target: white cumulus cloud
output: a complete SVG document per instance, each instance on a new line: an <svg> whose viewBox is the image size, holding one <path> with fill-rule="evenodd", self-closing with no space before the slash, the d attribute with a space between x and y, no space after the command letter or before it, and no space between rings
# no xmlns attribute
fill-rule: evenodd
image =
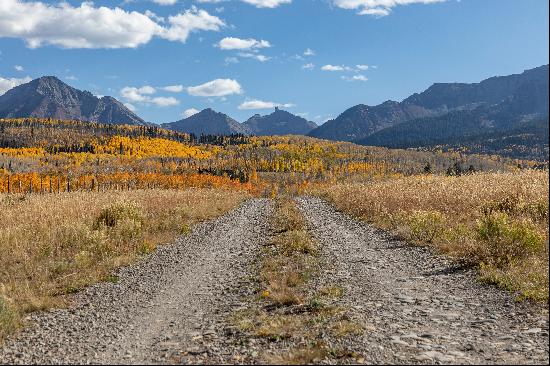
<svg viewBox="0 0 550 366"><path fill-rule="evenodd" d="M188 118L200 112L198 109L194 108L190 108L186 110L182 113L182 115L184 118Z"/></svg>
<svg viewBox="0 0 550 366"><path fill-rule="evenodd" d="M240 84L236 80L230 79L216 79L197 86L188 87L187 90L188 93L193 96L210 97L221 97L236 94L240 94L243 92Z"/></svg>
<svg viewBox="0 0 550 366"><path fill-rule="evenodd" d="M153 97L155 98L151 98L150 102L160 107L167 107L177 105L179 104L179 101L173 97Z"/></svg>
<svg viewBox="0 0 550 366"><path fill-rule="evenodd" d="M155 97L151 96L157 93L157 89L151 86L146 85L141 87L125 87L121 89L120 94L126 101L128 103L135 103L152 104L161 107L167 107L177 105L180 103L176 98L172 97L165 97L161 96Z"/></svg>
<svg viewBox="0 0 550 366"><path fill-rule="evenodd" d="M191 8L183 13L173 16L168 17L168 23L171 25L167 28L163 28L163 30L159 36L168 40L185 42L189 34L200 30L205 31L218 31L226 24L219 18L210 14L204 10L200 10L194 7Z"/></svg>
<svg viewBox="0 0 550 366"><path fill-rule="evenodd" d="M149 95L156 93L156 89L150 86L144 86L139 88L135 87L124 87L120 92L121 96L127 100L131 102L146 102L150 99Z"/></svg>
<svg viewBox="0 0 550 366"><path fill-rule="evenodd" d="M2 95L9 90L19 85L30 82L32 79L28 76L24 78L4 78L0 76L0 95Z"/></svg>
<svg viewBox="0 0 550 366"><path fill-rule="evenodd" d="M0 0L0 37L22 38L30 48L37 48L46 45L52 45L64 48L134 48L147 43L153 38L157 37L173 41L185 42L189 34L196 31L217 31L226 24L221 19L195 7L189 9L182 13L168 17L168 26L162 25L162 18L154 16L152 12L141 13L137 11L129 11L116 7L112 8L104 6L96 7L93 2L86 1L75 7L67 2L61 2L57 4L48 4L41 1Z"/></svg>
<svg viewBox="0 0 550 366"><path fill-rule="evenodd" d="M288 4L292 2L292 0L240 0L242 1L249 4L253 5L259 8L275 8L283 4Z"/></svg>
<svg viewBox="0 0 550 366"><path fill-rule="evenodd" d="M159 89L163 89L162 90L174 93L179 93L183 91L184 89L183 85L169 85L171 86L166 86Z"/></svg>
<svg viewBox="0 0 550 366"><path fill-rule="evenodd" d="M218 45L219 48L225 50L246 50L262 48L267 48L271 47L270 42L263 40L258 40L251 38L247 39L243 39L232 37L226 37L219 42Z"/></svg>

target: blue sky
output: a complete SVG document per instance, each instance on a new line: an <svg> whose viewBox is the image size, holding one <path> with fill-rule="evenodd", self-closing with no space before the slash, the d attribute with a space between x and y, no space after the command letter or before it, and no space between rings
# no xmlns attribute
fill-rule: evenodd
<svg viewBox="0 0 550 366"><path fill-rule="evenodd" d="M70 0L61 5L59 1L1 0L0 6L0 93L21 82L44 75L55 75L76 88L88 90L97 95L111 95L132 107L145 120L159 123L180 120L184 114L210 107L243 121L255 113L268 114L275 104L320 124L358 103L374 105L390 99L399 101L413 93L422 91L434 82L476 82L491 76L511 74L548 63L548 2L544 0L169 0L97 0L92 3Z"/></svg>

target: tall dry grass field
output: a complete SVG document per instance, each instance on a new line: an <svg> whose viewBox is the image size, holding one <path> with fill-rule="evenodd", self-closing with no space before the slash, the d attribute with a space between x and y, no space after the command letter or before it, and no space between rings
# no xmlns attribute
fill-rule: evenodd
<svg viewBox="0 0 550 366"><path fill-rule="evenodd" d="M0 195L0 337L15 328L25 313L63 304L64 295L84 286L101 280L116 280L110 274L113 269L131 262L155 249L157 245L172 241L176 236L188 233L192 224L218 216L236 206L247 196L244 192L210 189L190 189L182 191L172 190L141 190L120 192L112 191L103 193L87 192L64 193L57 195Z"/></svg>
<svg viewBox="0 0 550 366"><path fill-rule="evenodd" d="M549 181L548 172L524 171L516 173L488 173L451 177L430 175L409 177L359 184L341 184L320 189L319 193L334 203L337 208L372 223L381 228L390 230L415 243L432 245L466 265L473 265L479 268L482 279L497 284L517 293L522 297L542 301L548 301L548 215Z"/></svg>

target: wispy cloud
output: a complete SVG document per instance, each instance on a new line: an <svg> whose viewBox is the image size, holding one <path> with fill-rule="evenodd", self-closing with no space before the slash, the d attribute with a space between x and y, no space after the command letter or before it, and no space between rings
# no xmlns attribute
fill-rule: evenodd
<svg viewBox="0 0 550 366"><path fill-rule="evenodd" d="M344 80L353 82L354 81L361 81L365 82L369 80L368 79L365 75L359 74L358 75L348 76L342 76L343 81Z"/></svg>
<svg viewBox="0 0 550 366"><path fill-rule="evenodd" d="M171 85L169 86L161 87L160 89L165 91L175 93L179 93L183 91L184 89L183 85Z"/></svg>
<svg viewBox="0 0 550 366"><path fill-rule="evenodd" d="M272 109L276 107L290 108L295 106L295 104L291 103L286 103L284 104L254 99L252 100L248 100L240 104L238 108L240 110L255 110L268 109Z"/></svg>
<svg viewBox="0 0 550 366"><path fill-rule="evenodd" d="M258 8L275 8L281 5L285 4L289 4L293 1L291 0L240 0L240 1L245 3L250 4ZM213 3L215 4L225 2L230 0L197 0L198 3Z"/></svg>
<svg viewBox="0 0 550 366"><path fill-rule="evenodd" d="M268 48L272 45L267 41L263 40L258 40L251 38L247 39L243 39L232 37L226 37L220 41L217 45L220 49L227 50L246 50L264 48Z"/></svg>
<svg viewBox="0 0 550 366"><path fill-rule="evenodd" d="M430 4L444 2L447 0L332 0L332 3L336 6L340 8L354 10L358 10L358 15L371 15L380 17L389 15L393 8L401 5L420 4Z"/></svg>
<svg viewBox="0 0 550 366"><path fill-rule="evenodd" d="M255 53L247 53L241 52L237 54L239 55L238 56L245 58L251 58L261 62L265 62L270 60L271 58L267 56L261 54Z"/></svg>

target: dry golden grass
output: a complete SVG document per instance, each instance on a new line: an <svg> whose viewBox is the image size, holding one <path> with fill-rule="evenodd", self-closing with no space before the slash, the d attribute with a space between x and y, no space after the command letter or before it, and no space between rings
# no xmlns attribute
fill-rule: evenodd
<svg viewBox="0 0 550 366"><path fill-rule="evenodd" d="M192 224L218 216L239 204L247 196L243 193L225 190L201 189L182 190L141 190L120 192L112 191L103 193L87 192L76 192L57 195L0 195L0 336L14 329L22 315L32 311L62 305L64 301L64 295L89 284L105 280L115 280L110 274L114 268L127 264L155 249L157 245L172 241L176 236L188 233Z"/></svg>
<svg viewBox="0 0 550 366"><path fill-rule="evenodd" d="M332 326L331 330L336 337L342 337L350 335L361 335L363 332L363 328L359 324L349 320L342 320L337 322Z"/></svg>
<svg viewBox="0 0 550 366"><path fill-rule="evenodd" d="M260 285L259 297L245 309L234 312L228 321L250 337L264 338L276 344L263 356L263 362L273 364L308 364L325 360L328 356L353 360L357 356L344 351L336 352L318 341L326 336L339 338L355 336L363 332L362 327L350 321L344 309L323 302L332 301L343 296L344 290L336 286L327 286L318 291L318 283L311 280L319 275L321 263L317 243L311 238L302 215L293 200L288 197L277 197L272 222L272 231L274 235L269 243L261 250L258 271L258 281Z"/></svg>
<svg viewBox="0 0 550 366"><path fill-rule="evenodd" d="M267 363L275 365L305 365L318 363L327 357L331 353L327 346L320 342L315 342L315 343L306 347L301 347L295 348L283 353L270 355L267 358Z"/></svg>
<svg viewBox="0 0 550 366"><path fill-rule="evenodd" d="M316 246L306 230L304 220L295 203L290 198L279 198L276 202L275 211L272 222L273 231L275 235L272 239L269 246L264 250L261 261L259 277L264 288L261 293L261 297L276 306L285 306L302 304L305 298L303 288L304 284L316 265L316 261L312 260L316 251Z"/></svg>
<svg viewBox="0 0 550 366"><path fill-rule="evenodd" d="M548 210L549 188L548 172L532 171L524 171L516 173L487 173L453 177L427 175L409 177L359 184L341 184L316 191L335 204L337 208L370 222L381 228L388 229L413 242L432 245L465 264L479 266L482 278L518 293L523 297L541 301L548 301Z"/></svg>
<svg viewBox="0 0 550 366"><path fill-rule="evenodd" d="M329 298L336 299L342 298L344 294L345 290L341 287L339 286L329 286L321 288L320 292L319 292L321 296L325 296Z"/></svg>

